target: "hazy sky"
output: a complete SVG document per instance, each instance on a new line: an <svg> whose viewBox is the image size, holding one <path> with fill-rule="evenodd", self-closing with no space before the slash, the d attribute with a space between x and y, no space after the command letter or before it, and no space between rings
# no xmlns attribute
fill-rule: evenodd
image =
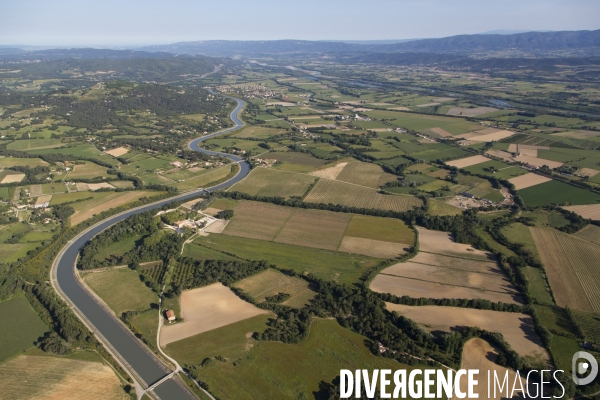
<svg viewBox="0 0 600 400"><path fill-rule="evenodd" d="M0 44L52 45L63 46L130 46L152 44L165 44L180 41L223 39L253 40L294 39L323 40L361 40L439 37L461 34L479 33L494 30L591 30L600 28L600 0L320 0L220 0L215 1L193 0L96 0L0 0Z"/></svg>

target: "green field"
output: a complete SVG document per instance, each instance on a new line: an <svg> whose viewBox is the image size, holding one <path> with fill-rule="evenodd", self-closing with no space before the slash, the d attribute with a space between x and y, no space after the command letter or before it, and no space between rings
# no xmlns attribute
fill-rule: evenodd
<svg viewBox="0 0 600 400"><path fill-rule="evenodd" d="M431 215L438 216L445 216L458 215L462 214L463 210L457 207L445 203L441 201L432 199L428 199L427 204L427 213Z"/></svg>
<svg viewBox="0 0 600 400"><path fill-rule="evenodd" d="M16 140L12 142L7 145L7 149L12 150L17 150L21 151L25 150L46 149L60 147L66 145L59 139L27 139L25 140Z"/></svg>
<svg viewBox="0 0 600 400"><path fill-rule="evenodd" d="M345 236L349 236L406 244L411 246L414 245L415 232L402 221L398 219L387 218L359 215L352 215L352 218L344 234Z"/></svg>
<svg viewBox="0 0 600 400"><path fill-rule="evenodd" d="M357 281L365 270L375 265L382 260L365 256L299 246L261 240L244 238L226 235L211 234L207 237L198 237L194 242L204 245L210 248L231 253L246 259L257 260L266 260L284 269L292 269L300 273L311 273L322 279L329 280L334 280L341 283L352 283Z"/></svg>
<svg viewBox="0 0 600 400"><path fill-rule="evenodd" d="M239 260L239 258L233 257L222 252L205 247L195 243L189 243L184 246L183 256L192 258L196 259L209 260L223 260L228 261Z"/></svg>
<svg viewBox="0 0 600 400"><path fill-rule="evenodd" d="M500 161L494 160L478 164L463 168L465 170L470 172L474 174L478 174L507 180L514 177L522 175L528 172L528 171L524 169L517 166L512 166ZM496 172L485 171L484 168L495 168Z"/></svg>
<svg viewBox="0 0 600 400"><path fill-rule="evenodd" d="M528 289L531 296L540 304L549 305L553 305L554 303L545 278L543 272L540 268L529 267L525 267L523 271L529 283Z"/></svg>
<svg viewBox="0 0 600 400"><path fill-rule="evenodd" d="M32 167L41 166L47 166L48 163L38 158L26 158L4 157L0 157L0 168L4 168L16 166L28 166Z"/></svg>
<svg viewBox="0 0 600 400"><path fill-rule="evenodd" d="M115 257L119 257L123 255L127 252L135 247L136 243L141 237L140 235L134 235L134 236L123 239L112 244L102 249L95 255L94 259L99 261L103 261L109 259L113 256Z"/></svg>
<svg viewBox="0 0 600 400"><path fill-rule="evenodd" d="M141 281L138 273L128 268L112 268L112 269L96 272L86 272L83 278L84 282L111 308L119 318L124 311L137 311L141 312L150 309L152 303L158 303L158 296Z"/></svg>
<svg viewBox="0 0 600 400"><path fill-rule="evenodd" d="M279 293L289 294L289 298L280 303L291 307L301 308L309 303L316 294L310 287L309 282L303 279L287 275L273 269L269 269L255 275L237 282L233 286L242 290L251 297L258 303L265 301L267 297L276 295Z"/></svg>
<svg viewBox="0 0 600 400"><path fill-rule="evenodd" d="M509 225L502 228L501 232L510 242L519 244L523 246L525 250L529 251L533 255L539 259L539 254L532 237L528 227L520 223L514 223Z"/></svg>
<svg viewBox="0 0 600 400"><path fill-rule="evenodd" d="M257 343L254 339L245 337L248 332L264 332L268 319L273 317L272 314L262 314L257 316L250 318L181 340L171 343L166 346L166 352L173 357L180 363L191 365L197 365L206 358L211 358L217 356L221 356L233 362L242 359L247 353L247 345Z"/></svg>
<svg viewBox="0 0 600 400"><path fill-rule="evenodd" d="M34 346L33 342L49 330L48 326L43 322L25 297L17 297L0 303L0 319L2 322L0 325L0 362L19 354Z"/></svg>
<svg viewBox="0 0 600 400"><path fill-rule="evenodd" d="M250 175L240 182L231 187L230 191L237 191L256 196L280 197L301 196L305 193L316 178L309 175L280 171L259 167L253 169Z"/></svg>
<svg viewBox="0 0 600 400"><path fill-rule="evenodd" d="M249 352L234 366L231 362L213 361L206 366L195 371L195 375L209 386L219 398L244 399L268 398L273 399L311 399L314 393L319 391L319 382L324 381L330 383L339 373L340 369L366 369L385 368L393 370L411 368L388 358L374 356L364 344L364 337L342 327L334 320L325 320L315 319L312 324L309 336L298 344L286 344L278 342L257 342ZM202 356L216 353L221 336L209 332L205 340L197 339L199 358L194 359L196 365L202 362ZM245 333L257 328L259 321L256 325L250 326L246 329L237 326L233 331L230 342L245 342ZM226 359L233 359L241 354L238 350L230 358L227 353L220 355ZM220 335L229 335L224 329Z"/></svg>
<svg viewBox="0 0 600 400"><path fill-rule="evenodd" d="M549 205L553 204L558 205L566 205L597 204L600 200L600 194L594 193L588 190L579 188L556 180L552 180L541 184L520 190L519 193L525 204L532 207Z"/></svg>

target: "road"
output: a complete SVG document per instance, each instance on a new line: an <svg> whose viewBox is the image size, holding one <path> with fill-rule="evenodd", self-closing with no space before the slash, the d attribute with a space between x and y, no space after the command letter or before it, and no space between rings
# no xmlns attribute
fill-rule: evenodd
<svg viewBox="0 0 600 400"><path fill-rule="evenodd" d="M212 155L224 156L239 164L240 169L237 175L225 182L210 188L199 189L124 212L105 219L82 232L65 246L54 261L51 274L53 287L73 309L80 319L95 335L115 358L131 375L135 380L136 392L139 393L167 377L172 371L142 344L111 311L106 309L91 291L81 283L76 273L75 266L78 254L88 241L103 230L133 215L161 207L175 200L184 200L196 197L205 190L209 192L225 188L239 181L248 175L250 168L249 163L243 159L234 155L204 150L198 146L202 141L240 129L245 125L238 116L245 104L243 100L233 97L229 97L237 102L237 106L232 112L230 116L236 126L192 140L188 146L193 150ZM196 398L178 379L167 379L153 390L156 396L163 400L187 400Z"/></svg>

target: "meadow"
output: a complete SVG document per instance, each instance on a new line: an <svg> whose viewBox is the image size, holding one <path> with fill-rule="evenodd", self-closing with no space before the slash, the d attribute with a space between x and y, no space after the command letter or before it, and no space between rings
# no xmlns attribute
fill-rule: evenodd
<svg viewBox="0 0 600 400"><path fill-rule="evenodd" d="M266 297L277 295L279 293L285 293L291 296L281 304L292 307L301 308L309 303L309 302L317 293L311 290L307 281L296 277L292 277L272 269L269 269L258 274L235 283L233 286L242 290L257 302L264 302Z"/></svg>
<svg viewBox="0 0 600 400"><path fill-rule="evenodd" d="M552 180L538 185L519 190L519 194L526 205L532 207L549 205L553 204L558 205L571 205L594 204L600 202L600 194L592 192L588 190L576 187L556 180Z"/></svg>
<svg viewBox="0 0 600 400"><path fill-rule="evenodd" d="M0 362L19 354L35 346L34 342L46 332L50 330L48 326L41 319L25 297L19 296L0 303L0 318L3 322L0 325Z"/></svg>
<svg viewBox="0 0 600 400"><path fill-rule="evenodd" d="M274 197L278 196L288 198L292 196L303 196L315 180L312 176L296 173L280 171L272 169L262 168L258 167L253 169L248 177L231 187L229 191L237 191L255 196L263 196Z"/></svg>

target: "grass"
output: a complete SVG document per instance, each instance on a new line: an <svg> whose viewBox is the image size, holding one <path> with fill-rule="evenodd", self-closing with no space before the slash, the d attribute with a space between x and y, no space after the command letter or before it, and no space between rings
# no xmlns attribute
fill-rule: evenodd
<svg viewBox="0 0 600 400"><path fill-rule="evenodd" d="M213 249L229 252L246 259L259 260L266 260L284 269L291 269L300 273L311 273L322 279L329 280L334 280L340 283L352 283L357 281L365 270L377 264L380 259L359 255L349 254L327 250L318 249L254 239L250 239L226 235L211 235L207 237L198 237L195 242Z"/></svg>
<svg viewBox="0 0 600 400"><path fill-rule="evenodd" d="M278 196L282 197L301 196L305 193L316 178L312 176L302 174L280 171L264 168L255 168L248 177L243 180L232 187L230 191L237 191L256 196L266 196L273 197Z"/></svg>
<svg viewBox="0 0 600 400"><path fill-rule="evenodd" d="M16 140L12 142L7 145L7 149L12 150L19 150L17 151L40 149L44 149L58 147L66 145L59 139L27 139L25 140Z"/></svg>
<svg viewBox="0 0 600 400"><path fill-rule="evenodd" d="M254 344L255 340L246 336L249 332L261 332L265 330L268 319L273 317L269 314L263 314L237 322L178 341L168 344L166 348L167 353L176 359L181 363L191 365L197 364L207 358L218 356L224 357L230 361L236 361L245 356L247 352L247 348Z"/></svg>
<svg viewBox="0 0 600 400"><path fill-rule="evenodd" d="M358 215L353 215L344 235L348 236L385 241L410 245L414 245L415 232L402 221L397 219Z"/></svg>
<svg viewBox="0 0 600 400"><path fill-rule="evenodd" d="M226 210L233 209L238 203L238 201L230 199L225 198L221 198L212 202L209 206L209 207L214 208L221 210Z"/></svg>
<svg viewBox="0 0 600 400"><path fill-rule="evenodd" d="M529 283L528 289L531 296L540 304L549 305L553 305L554 303L545 278L543 272L540 268L530 267L528 266L523 269L523 271Z"/></svg>
<svg viewBox="0 0 600 400"><path fill-rule="evenodd" d="M273 168L294 172L309 172L320 166L325 165L328 161L315 158L309 154L296 152L270 152L264 155L264 158L271 158L281 162Z"/></svg>
<svg viewBox="0 0 600 400"><path fill-rule="evenodd" d="M556 368L564 370L568 375L571 371L572 365L572 358L575 353L582 350L577 340L572 338L562 337L564 336L554 335L550 347L554 356L554 360L556 364Z"/></svg>
<svg viewBox="0 0 600 400"><path fill-rule="evenodd" d="M129 237L113 243L110 245L102 249L95 255L94 259L101 261L109 259L113 256L115 257L119 257L123 255L127 252L135 247L137 241L142 237L139 235L134 235L136 236Z"/></svg>
<svg viewBox="0 0 600 400"><path fill-rule="evenodd" d="M309 283L302 279L286 275L276 270L269 269L260 273L236 283L233 286L242 290L256 301L261 302L265 301L266 297L277 295L279 293L285 293L290 295L290 298L280 304L300 308L306 305L317 294L309 288Z"/></svg>
<svg viewBox="0 0 600 400"><path fill-rule="evenodd" d="M552 204L559 205L570 205L597 204L600 200L600 194L599 194L558 181L553 180L542 184L519 190L519 193L525 204L531 207L540 206L544 206Z"/></svg>
<svg viewBox="0 0 600 400"><path fill-rule="evenodd" d="M233 165L227 165L223 167L211 170L210 171L176 184L170 184L182 191L196 189L202 187L208 187L228 179L238 172L239 168L236 163Z"/></svg>
<svg viewBox="0 0 600 400"><path fill-rule="evenodd" d="M3 361L27 350L33 347L33 342L49 330L48 326L43 322L25 297L20 296L0 303L0 319L2 322L0 325L0 361Z"/></svg>
<svg viewBox="0 0 600 400"><path fill-rule="evenodd" d="M520 244L528 251L533 255L539 258L538 250L532 237L529 228L525 225L521 223L514 223L509 225L502 228L501 232L510 242Z"/></svg>
<svg viewBox="0 0 600 400"><path fill-rule="evenodd" d="M90 162L85 162L87 163L75 165L73 170L69 173L68 177L72 179L91 179L97 177L103 177L107 176L107 168Z"/></svg>
<svg viewBox="0 0 600 400"><path fill-rule="evenodd" d="M41 166L47 166L48 163L38 158L27 158L5 157L0 157L0 168L6 168L16 166L28 166L32 167Z"/></svg>
<svg viewBox="0 0 600 400"><path fill-rule="evenodd" d="M487 162L463 168L465 170L470 172L474 174L478 174L492 177L496 177L498 179L508 179L525 174L528 171L519 167L510 165L500 161L493 160ZM497 171L494 173L484 170L484 168L495 168Z"/></svg>
<svg viewBox="0 0 600 400"><path fill-rule="evenodd" d="M312 324L309 336L299 344L286 344L278 342L258 342L235 366L228 362L214 361L204 368L196 370L197 377L208 384L218 397L223 398L247 399L266 398L289 399L309 399L318 391L320 381L331 382L339 373L340 369L367 369L384 368L395 370L402 368L411 369L391 359L373 356L366 346L364 337L340 326L336 321L315 319ZM214 342L202 341L201 346L208 349L217 347ZM243 333L238 331L237 337Z"/></svg>
<svg viewBox="0 0 600 400"><path fill-rule="evenodd" d="M454 118L438 116L406 113L399 111L385 111L377 110L364 113L370 117L378 119L387 119L393 125L419 131L439 127L453 134L461 134L481 128L478 123L471 122L461 118Z"/></svg>
<svg viewBox="0 0 600 400"><path fill-rule="evenodd" d="M443 202L432 199L427 200L427 213L434 216L449 216L458 215L462 214L463 210L459 208Z"/></svg>
<svg viewBox="0 0 600 400"><path fill-rule="evenodd" d="M219 251L215 250L193 243L189 243L185 245L183 255L184 257L188 257L196 259L209 260L222 260L229 261L238 260L238 258L230 256Z"/></svg>
<svg viewBox="0 0 600 400"><path fill-rule="evenodd" d="M126 311L136 311L141 312L149 309L152 303L158 303L158 296L140 280L138 273L128 268L113 268L99 272L90 272L85 274L83 278L84 282L101 298L105 301L108 306L119 316Z"/></svg>

